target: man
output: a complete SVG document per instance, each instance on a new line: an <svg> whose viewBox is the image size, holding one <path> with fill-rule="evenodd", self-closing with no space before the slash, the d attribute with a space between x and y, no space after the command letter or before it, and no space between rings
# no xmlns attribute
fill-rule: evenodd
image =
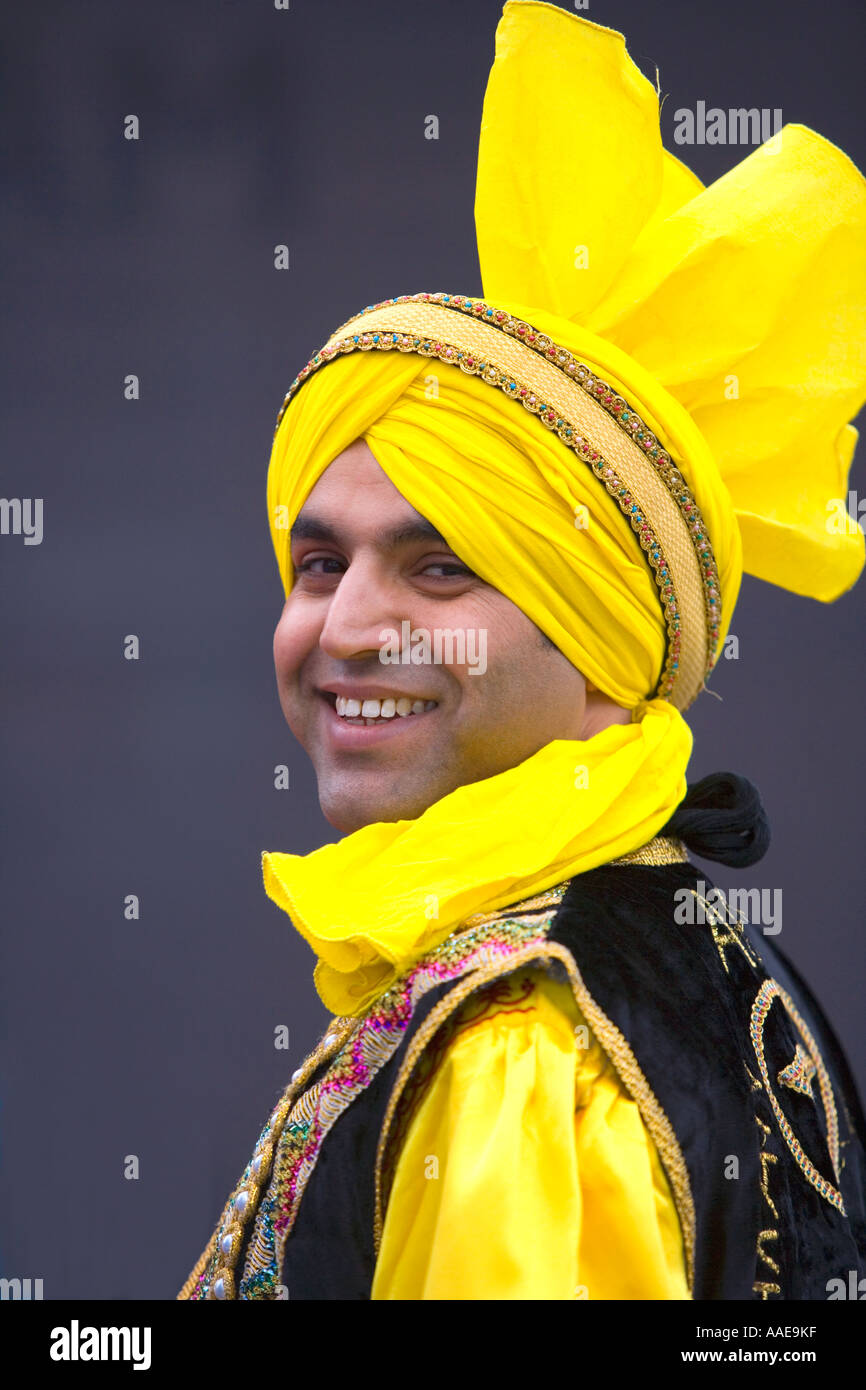
<svg viewBox="0 0 866 1390"><path fill-rule="evenodd" d="M322 811L336 828L348 834L376 820L413 819L454 788L492 776L530 756L554 738L584 739L613 723L630 723L630 713L593 688L514 603L464 565L442 536L404 500L382 471L366 443L359 439L339 455L316 483L292 528L292 563L297 579L275 634L275 662L281 703L288 725L315 762ZM452 642L452 661L425 656L421 643L406 644L405 655L426 658L420 663L382 663L383 631L408 621L410 633L450 631L470 638ZM472 633L481 634L485 670L468 660ZM358 711L341 706L344 700L356 700Z"/></svg>
<svg viewBox="0 0 866 1390"><path fill-rule="evenodd" d="M841 1049L808 988L770 942L704 889L686 851L744 866L762 856L768 832L756 793L741 779L717 775L686 791L691 736L682 715L703 688L730 623L743 570L826 602L853 585L863 566L863 534L827 535L826 501L843 489L864 382L847 337L866 292L862 250L866 195L860 173L815 133L790 126L709 190L660 148L657 95L629 60L620 36L547 5L508 0L482 118L476 210L485 297L422 293L373 304L337 330L292 383L278 421L268 481L269 521L287 598L273 646L285 719L315 763L323 812L344 838L307 856L265 854L264 887L318 954L314 981L335 1021L276 1106L181 1298L781 1298L819 1298L865 1260L863 1116ZM785 307L807 280L796 319Z"/></svg>

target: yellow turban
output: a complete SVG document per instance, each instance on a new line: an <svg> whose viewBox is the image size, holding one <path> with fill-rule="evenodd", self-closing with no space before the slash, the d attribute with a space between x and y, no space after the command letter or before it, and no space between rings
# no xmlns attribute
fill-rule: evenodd
<svg viewBox="0 0 866 1390"><path fill-rule="evenodd" d="M854 583L864 564L863 532L829 524L829 500L843 497L857 433L848 423L866 398L866 256L866 184L846 155L811 130L789 125L708 189L661 145L657 92L629 59L622 35L536 0L507 0L496 37L496 53L483 108L476 195L476 222L485 300L546 333L621 393L685 475L712 543L722 597L716 650L730 624L743 570L801 594L830 601ZM630 523L588 468L532 415L478 377L411 353L355 351L297 381L275 438L268 480L270 530L287 595L292 583L288 530L314 483L334 457L356 438L363 438L398 491L443 534L461 558L514 602L594 684L623 706L633 707L655 693L666 651L666 629L656 583Z"/></svg>
<svg viewBox="0 0 866 1390"><path fill-rule="evenodd" d="M438 529L461 558L520 608L597 688L634 712L632 725L611 727L587 741L556 740L515 768L449 793L415 821L369 825L308 855L264 854L265 887L320 955L315 982L334 1011L355 1013L398 972L474 912L494 910L642 845L663 826L683 796L692 737L680 713L699 692L731 621L743 571L816 599L831 600L855 583L865 560L860 528L830 524L829 507L844 496L857 432L848 424L866 398L866 184L846 155L811 130L790 124L708 188L661 146L657 92L629 59L622 35L536 0L507 0L482 113L475 218L485 297L421 293L370 306L338 329L289 386L275 435L267 486L271 534L286 594L291 590L290 528L317 479L342 450L361 437L402 496ZM589 771L588 790L575 792L575 766ZM432 923L423 908L432 895L440 909Z"/></svg>

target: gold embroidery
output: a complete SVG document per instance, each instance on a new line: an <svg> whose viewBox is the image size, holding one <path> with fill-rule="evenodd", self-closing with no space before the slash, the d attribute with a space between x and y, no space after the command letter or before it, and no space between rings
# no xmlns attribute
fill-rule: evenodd
<svg viewBox="0 0 866 1390"><path fill-rule="evenodd" d="M751 1082L751 1088L753 1091L762 1089L761 1082L753 1075L744 1061L743 1065Z"/></svg>
<svg viewBox="0 0 866 1390"><path fill-rule="evenodd" d="M485 926L459 928L382 994L358 1016L335 1021L330 1032L336 1037L338 1023L343 1025L343 1046L337 1037L335 1049L326 1059L329 1065L317 1082L302 1094L281 1122L281 1134L273 1159L273 1174L267 1191L258 1206L237 1296L244 1301L275 1298L285 1249L307 1183L329 1129L381 1069L400 1044L415 1008L424 994L451 978L459 978L476 966L504 960L529 941L543 939L556 912L507 916ZM202 1274L191 1298L226 1297L225 1262L214 1271L212 1263ZM217 1248L236 1265L239 1254L222 1251L223 1234L217 1232Z"/></svg>
<svg viewBox="0 0 866 1390"><path fill-rule="evenodd" d="M778 1156L766 1150L766 1142L771 1133L771 1128L755 1115L756 1122L761 1132L761 1149L760 1153L761 1169L760 1185L762 1194L774 1217L778 1220L778 1211L770 1195L768 1171L769 1166L778 1162ZM761 1230L757 1239L756 1250L757 1260L765 1264L774 1273L778 1274L780 1270L779 1265L763 1248L763 1241L778 1239L778 1230L774 1228ZM753 1283L753 1292L758 1293L765 1302L771 1294L781 1294L781 1285L758 1280ZM763 1089L759 1082L758 1089Z"/></svg>
<svg viewBox="0 0 866 1390"><path fill-rule="evenodd" d="M358 1025L358 1018L333 1018L323 1038L301 1066L272 1112L244 1174L224 1207L215 1231L177 1296L178 1301L189 1300L201 1283L207 1282L208 1290L207 1298L234 1298L234 1277L232 1272L240 1249L242 1230L255 1212L261 1192L261 1180L266 1177L274 1147L279 1140L293 1103L309 1077L321 1063L336 1054ZM242 1211L237 1202L243 1195L246 1199ZM221 1292L213 1292L221 1282Z"/></svg>
<svg viewBox="0 0 866 1390"><path fill-rule="evenodd" d="M517 916L523 918L550 906L557 905L561 902L571 881L568 880L537 895L489 913L476 913L466 918L456 930L460 931L498 921L511 920Z"/></svg>
<svg viewBox="0 0 866 1390"><path fill-rule="evenodd" d="M724 952L725 947L731 945L737 945L751 965L756 969L758 962L744 936L742 923L731 923L727 932L723 933L718 930L716 924L711 924L711 932L725 969L727 973L729 969Z"/></svg>
<svg viewBox="0 0 866 1390"><path fill-rule="evenodd" d="M814 1101L814 1095L811 1083L817 1071L816 1064L798 1042L795 1048L795 1055L793 1061L777 1073L777 1081Z"/></svg>
<svg viewBox="0 0 866 1390"><path fill-rule="evenodd" d="M773 1258L769 1256L763 1248L763 1242L766 1240L776 1240L778 1237L778 1231L774 1229L769 1230L764 1230L759 1233L757 1244L757 1249L758 1257L775 1273L780 1273L779 1266Z"/></svg>
<svg viewBox="0 0 866 1390"><path fill-rule="evenodd" d="M762 1300L766 1301L770 1294L776 1293L777 1294L781 1292L780 1286L774 1283L756 1282L753 1285L753 1291L761 1294Z"/></svg>
<svg viewBox="0 0 866 1390"><path fill-rule="evenodd" d="M212 1243L209 1242L177 1296L177 1300L188 1300L200 1277L203 1273L212 1252ZM221 1222L225 1218L227 1207L223 1211Z"/></svg>
<svg viewBox="0 0 866 1390"><path fill-rule="evenodd" d="M734 914L733 920L723 914L718 902L711 902L699 894L695 890L691 890L697 902L701 904L705 918L710 927L712 936L726 973L730 970L725 954L725 947L733 945L739 949L753 968L758 968L759 962L744 934L744 923ZM727 904L724 912L727 914Z"/></svg>
<svg viewBox="0 0 866 1390"><path fill-rule="evenodd" d="M688 852L683 842L677 838L658 835L637 849L608 862L611 867L632 864L661 866L688 862ZM529 898L490 913L477 913L465 919L460 930L494 921L541 910L561 902L572 880L567 880L562 883Z"/></svg>
<svg viewBox="0 0 866 1390"><path fill-rule="evenodd" d="M769 1152L762 1151L760 1155L761 1163L761 1178L760 1182L762 1193L775 1218L778 1219L778 1211L769 1193L768 1166L778 1162L778 1156ZM774 1235L779 1234L775 1231Z"/></svg>
<svg viewBox="0 0 866 1390"><path fill-rule="evenodd" d="M625 1038L590 995L570 953L558 943L546 941L531 943L516 953L505 963L497 962L486 968L476 970L461 980L433 1010L413 1038L393 1087L380 1133L375 1169L374 1247L378 1258L383 1229L383 1166L392 1122L402 1092L421 1053L438 1029L471 992L502 974L518 969L531 961L559 960L566 970L578 1008L587 1021L629 1093L636 1103L655 1144L671 1185L682 1231L689 1289L693 1293L695 1231L696 1217L687 1167L671 1123L651 1088Z"/></svg>
<svg viewBox="0 0 866 1390"><path fill-rule="evenodd" d="M688 862L689 858L688 852L682 840L673 837L657 836L644 846L608 862L612 866L628 865L632 864L658 866Z"/></svg>
<svg viewBox="0 0 866 1390"><path fill-rule="evenodd" d="M815 1066L826 1120L827 1143L834 1172L838 1181L839 1172L838 1121L831 1084L815 1040L787 992L774 979L768 979L761 985L752 1007L750 1025L750 1034L766 1092L777 1123L798 1166L810 1184L834 1207L844 1216L847 1214L841 1193L819 1171L805 1153L782 1109L771 1085L764 1052L764 1031L766 1020L774 1000L778 998L800 1035Z"/></svg>

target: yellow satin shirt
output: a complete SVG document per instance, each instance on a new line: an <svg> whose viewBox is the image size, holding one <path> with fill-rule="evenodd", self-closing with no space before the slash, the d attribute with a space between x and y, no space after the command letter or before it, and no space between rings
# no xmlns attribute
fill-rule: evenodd
<svg viewBox="0 0 866 1390"><path fill-rule="evenodd" d="M418 1103L397 1156L371 1294L375 1300L478 1299L546 1299L668 1300L689 1298L683 1242L673 1197L656 1149L638 1110L578 1009L570 989L537 967L528 967L499 982L480 1009L471 996L455 1017L455 1030Z"/></svg>

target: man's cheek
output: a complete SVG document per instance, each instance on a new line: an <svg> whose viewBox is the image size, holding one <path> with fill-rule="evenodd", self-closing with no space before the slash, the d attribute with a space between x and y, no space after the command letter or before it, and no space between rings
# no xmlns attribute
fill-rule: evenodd
<svg viewBox="0 0 866 1390"><path fill-rule="evenodd" d="M281 686L290 684L296 681L303 662L310 648L310 644L302 640L297 632L278 629L274 641L274 661L276 673Z"/></svg>
<svg viewBox="0 0 866 1390"><path fill-rule="evenodd" d="M306 703L302 702L294 691L288 692L281 691L281 705L287 726L292 735L311 757L313 752L315 723L314 714Z"/></svg>

